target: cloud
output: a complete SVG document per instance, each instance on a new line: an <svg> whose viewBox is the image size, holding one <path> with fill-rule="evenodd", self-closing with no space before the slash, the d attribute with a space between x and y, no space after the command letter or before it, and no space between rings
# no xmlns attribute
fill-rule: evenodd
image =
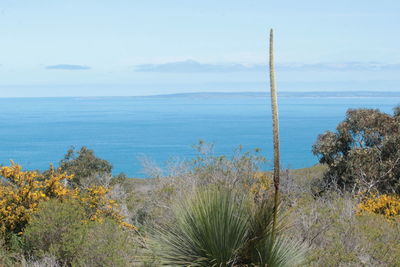
<svg viewBox="0 0 400 267"><path fill-rule="evenodd" d="M57 64L59 65L54 65L46 66L46 69L51 70L87 70L92 69L89 66L81 65L62 64L61 64Z"/></svg>
<svg viewBox="0 0 400 267"><path fill-rule="evenodd" d="M134 69L138 72L148 72L171 73L199 73L232 72L263 72L269 69L266 64L259 64L247 65L238 63L218 64L201 63L193 60L185 60L187 61L172 62L161 64L147 64L137 65ZM376 62L355 62L333 63L326 62L328 63L313 63L309 64L299 63L280 63L276 64L276 69L284 71L371 71L394 70L400 70L400 64L387 64Z"/></svg>
<svg viewBox="0 0 400 267"><path fill-rule="evenodd" d="M256 66L246 66L242 64L231 63L229 64L210 64L202 63L192 60L187 60L185 61L173 62L162 64L145 64L136 66L135 70L138 72L156 72L179 73L184 73L207 72L234 72L251 71Z"/></svg>
<svg viewBox="0 0 400 267"><path fill-rule="evenodd" d="M352 62L334 63L327 62L323 63L315 63L309 64L295 63L277 64L277 69L285 70L290 71L371 71L394 70L400 70L400 64L386 64L378 62Z"/></svg>

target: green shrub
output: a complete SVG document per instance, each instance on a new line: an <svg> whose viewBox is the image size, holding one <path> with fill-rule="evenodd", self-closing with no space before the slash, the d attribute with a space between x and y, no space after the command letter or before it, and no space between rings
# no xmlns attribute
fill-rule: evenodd
<svg viewBox="0 0 400 267"><path fill-rule="evenodd" d="M133 238L127 231L123 231L117 223L111 220L107 220L103 223L91 223L86 232L84 238L79 254L79 258L74 259L73 263L78 266L129 266L129 263L134 259L134 250L135 246Z"/></svg>
<svg viewBox="0 0 400 267"><path fill-rule="evenodd" d="M1 238L0 241L0 266L15 266L15 264L17 260L19 257L18 252L14 252L13 250L10 250L9 246L6 245L5 242L4 238Z"/></svg>
<svg viewBox="0 0 400 267"><path fill-rule="evenodd" d="M60 202L56 200L51 200L41 204L38 212L33 216L32 220L25 230L24 238L26 243L27 250L33 255L40 257L47 255L52 255L62 262L69 263L74 261L78 254L84 242L85 235L88 228L88 224L83 223L86 218L84 208L74 201L70 201Z"/></svg>
<svg viewBox="0 0 400 267"><path fill-rule="evenodd" d="M129 234L124 232L116 222L107 220L104 223L87 221L84 208L74 201L66 201L62 202L53 200L42 203L39 210L33 217L25 231L24 238L27 254L37 259L43 258L48 256L53 257L62 265L64 264L76 266L126 266L128 259L128 249L132 248L134 243L129 240Z"/></svg>

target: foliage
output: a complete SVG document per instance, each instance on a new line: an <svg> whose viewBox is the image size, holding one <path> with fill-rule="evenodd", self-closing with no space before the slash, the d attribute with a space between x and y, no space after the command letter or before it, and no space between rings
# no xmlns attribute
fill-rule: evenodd
<svg viewBox="0 0 400 267"><path fill-rule="evenodd" d="M242 250L242 256L245 263L252 263L257 266L297 266L304 262L305 248L301 243L292 238L290 239L284 236L286 227L280 213L279 204L277 209L275 209L275 198L274 201L268 199L264 197L263 199L258 199L250 205L250 218L246 240L247 240ZM277 211L276 224L274 228L275 210Z"/></svg>
<svg viewBox="0 0 400 267"><path fill-rule="evenodd" d="M0 238L0 266L7 266L136 266L138 260L145 261L144 266L158 266L169 263L180 266L210 266L218 262L226 266L296 266L302 259L302 246L290 240L303 240L308 246L305 266L400 266L400 241L399 200L396 194L371 194L359 201L355 195L340 191L329 191L324 194L316 193L316 188L328 166L318 165L308 169L282 171L281 176L281 215L290 227L278 223L278 234L275 239L271 239L271 228L273 204L271 200L273 185L271 173L259 171L260 158L257 154L237 152L232 158L214 155L206 144L202 143L198 145L199 155L194 161L179 163L170 168L171 174L159 179L127 179L122 175L112 188L98 183L85 187L75 187L69 182L72 176L52 168L44 174L24 170L18 165L0 167L1 182L0 187L0 212L3 238ZM141 225L138 233L122 227L124 206L130 211L129 219ZM152 239L155 243L147 243L148 231L155 224L160 225Z"/></svg>
<svg viewBox="0 0 400 267"><path fill-rule="evenodd" d="M135 183L137 186L133 189L129 188L130 192L136 191L130 194L129 198L130 202L128 206L131 211L133 220L136 224L140 224L150 228L160 222L165 223L169 222L173 216L170 207L174 202L188 194L197 188L206 187L210 185L237 190L246 194L250 191L258 192L261 196L269 186L269 178L261 169L266 160L261 154L259 149L252 151L244 151L241 146L234 150L231 157L217 155L214 151L213 145L200 140L194 147L198 155L192 160L184 161L172 160L168 163L166 168L168 172L161 175L159 166L151 166L152 164L148 162L144 162L147 173L156 174L155 179L147 179L143 184Z"/></svg>
<svg viewBox="0 0 400 267"><path fill-rule="evenodd" d="M214 154L214 147L212 144L208 144L201 140L194 148L198 154L196 158L191 162L187 164L188 168L186 175L188 174L193 177L191 182L198 186L205 186L211 184L218 184L230 188L246 185L251 185L254 181L254 174L260 171L260 167L267 160L260 154L261 150L256 148L254 152L246 151L240 146L233 152L233 156L229 158L223 155L219 156Z"/></svg>
<svg viewBox="0 0 400 267"><path fill-rule="evenodd" d="M379 214L383 215L387 218L392 219L400 219L400 196L394 195L388 195L384 194L379 196L373 195L366 198L357 206L358 212L360 214L364 212Z"/></svg>
<svg viewBox="0 0 400 267"><path fill-rule="evenodd" d="M59 199L61 200L70 198L75 199L85 208L88 220L97 221L101 221L108 217L113 219L123 224L122 217L119 213L118 206L116 202L107 198L107 193L109 189L101 186L91 187L86 190L72 189L66 186L65 180L72 179L72 176L58 170L51 168L45 176L35 171L22 171L22 167L13 163L11 166L5 166L0 168L0 174L3 178L3 182L0 186L0 230L3 234L10 235L11 233L22 234L25 227L29 222L32 216L37 210L40 203L53 199Z"/></svg>
<svg viewBox="0 0 400 267"><path fill-rule="evenodd" d="M58 260L62 259L65 263L73 261L79 251L83 241L83 237L88 226L87 222L83 223L86 218L85 210L78 202L73 200L61 202L57 200L51 200L40 204L39 210L33 215L30 223L26 228L24 235L27 250L33 255L41 258L47 254L55 256Z"/></svg>
<svg viewBox="0 0 400 267"><path fill-rule="evenodd" d="M19 256L16 252L9 249L5 243L4 239L2 237L0 240L0 266L12 266L19 257Z"/></svg>
<svg viewBox="0 0 400 267"><path fill-rule="evenodd" d="M249 193L256 199L263 199L270 191L272 187L273 183L273 179L269 173L263 172L255 172L253 176L254 182L250 185L246 185L246 188L249 188Z"/></svg>
<svg viewBox="0 0 400 267"><path fill-rule="evenodd" d="M313 146L313 153L320 157L320 163L327 164L329 169L325 176L325 181L327 184L337 186L342 189L354 192L370 192L376 190L381 193L400 194L400 114L397 110L393 116L373 109L351 109L347 111L345 120L338 125L335 133L329 131L319 136L317 141Z"/></svg>
<svg viewBox="0 0 400 267"><path fill-rule="evenodd" d="M203 266L226 266L234 264L236 260L236 253L245 241L248 218L245 213L244 200L239 200L237 204L233 201L230 192L222 192L219 194L213 191L204 191L197 194L195 198L184 202L182 206L177 210L176 217L177 221L175 225L165 231L161 232L163 244L167 250L163 256L165 260L170 263L184 266L192 264Z"/></svg>
<svg viewBox="0 0 400 267"><path fill-rule="evenodd" d="M296 201L295 205L288 210L288 222L293 226L289 228L287 234L294 238L298 238L305 241L309 248L306 266L355 266L399 266L400 262L400 222L385 219L383 216L367 212L358 215L355 208L358 202L356 198L348 194L330 192L321 197L316 198L308 196L304 196Z"/></svg>
<svg viewBox="0 0 400 267"><path fill-rule="evenodd" d="M76 260L77 265L82 266L119 266L123 267L127 266L131 266L131 263L135 256L135 252L137 244L137 241L131 232L127 231L127 229L123 228L114 221L109 219L102 223L95 222L90 223L83 242L80 253L81 257Z"/></svg>
<svg viewBox="0 0 400 267"><path fill-rule="evenodd" d="M35 213L31 221L27 227L23 238L25 242L25 249L27 253L37 259L44 258L50 256L54 257L61 266L67 265L80 266L126 266L127 264L129 246L133 246L132 242L129 244L129 233L125 231L113 221L106 220L102 223L95 221L87 221L86 211L77 200L67 200L62 202L58 200L50 200L40 204L38 212Z"/></svg>
<svg viewBox="0 0 400 267"><path fill-rule="evenodd" d="M28 222L31 216L37 209L40 202L48 200L52 197L57 198L61 198L69 194L75 194L63 186L62 181L72 177L62 173L57 173L52 168L50 176L46 179L36 171L22 171L22 167L13 163L11 166L5 166L0 168L0 174L4 179L3 183L0 186L0 231L3 233L21 233Z"/></svg>
<svg viewBox="0 0 400 267"><path fill-rule="evenodd" d="M297 244L288 242L281 236L275 241L271 239L271 232L273 216L273 204L267 204L256 207L254 203L231 190L211 188L198 191L191 197L180 203L175 210L176 222L166 227L162 227L157 233L161 249L160 254L164 264L169 264L179 266L233 266L249 264L254 264L258 266L294 266L300 263L302 251Z"/></svg>
<svg viewBox="0 0 400 267"><path fill-rule="evenodd" d="M70 174L74 175L72 182L76 185L80 186L86 184L94 184L98 185L99 181L107 177L111 177L112 165L107 161L103 159L97 158L93 150L88 149L87 147L83 146L78 152L73 148L69 149L62 160L60 162L60 167L61 171Z"/></svg>

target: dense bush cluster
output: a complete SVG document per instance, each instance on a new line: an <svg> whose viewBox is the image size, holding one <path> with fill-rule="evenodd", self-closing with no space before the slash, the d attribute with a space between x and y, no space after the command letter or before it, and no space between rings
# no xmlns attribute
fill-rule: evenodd
<svg viewBox="0 0 400 267"><path fill-rule="evenodd" d="M75 183L69 183L73 178L75 174L68 174L60 169L55 170L52 166L44 174L37 171L24 171L21 166L13 163L9 166L0 167L0 235L3 241L3 248L6 252L3 261L0 256L0 265L15 265L17 261L27 259L32 261L51 260L55 266L126 266L128 258L120 253L127 253L128 243L131 251L134 246L133 240L125 240L136 231L136 227L126 222L117 201L109 197L111 188L100 185L93 185L89 187L80 187Z"/></svg>
<svg viewBox="0 0 400 267"><path fill-rule="evenodd" d="M0 189L0 231L4 234L8 234L13 233L18 234L22 233L32 214L37 210L40 203L51 198L64 198L66 195L77 196L76 192L68 189L61 182L72 177L63 173L56 173L53 169L47 178L34 171L22 171L21 166L14 164L0 168L0 176L4 179Z"/></svg>
<svg viewBox="0 0 400 267"><path fill-rule="evenodd" d="M85 189L67 187L65 181L72 178L73 176L69 176L52 168L45 176L35 171L22 171L21 166L14 164L0 168L0 175L5 179L0 187L0 202L3 206L0 210L0 229L4 233L11 233L22 234L23 230L33 214L37 211L40 203L53 199L64 200L69 199L73 199L79 202L86 212L86 219L93 221L101 221L105 218L111 218L122 223L122 217L117 210L117 206L115 201L107 198L106 194L109 190L102 186L96 186Z"/></svg>

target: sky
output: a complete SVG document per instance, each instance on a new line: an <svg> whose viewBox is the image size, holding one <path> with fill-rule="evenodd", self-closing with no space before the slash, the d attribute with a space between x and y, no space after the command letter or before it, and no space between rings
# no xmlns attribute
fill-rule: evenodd
<svg viewBox="0 0 400 267"><path fill-rule="evenodd" d="M270 28L274 28L278 91L400 91L400 1L396 0L343 0L329 1L305 0L301 1L233 0L149 0L145 1L131 0L34 0L0 0L0 97L88 96L151 95L190 92L230 92L267 90L268 33Z"/></svg>

